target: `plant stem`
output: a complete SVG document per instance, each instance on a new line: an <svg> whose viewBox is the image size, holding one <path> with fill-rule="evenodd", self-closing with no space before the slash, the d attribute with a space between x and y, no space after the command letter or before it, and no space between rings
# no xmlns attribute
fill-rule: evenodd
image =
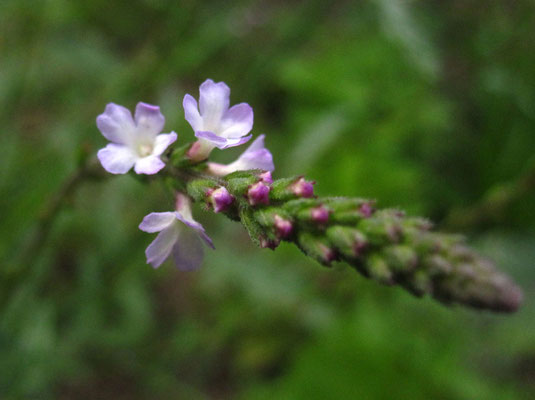
<svg viewBox="0 0 535 400"><path fill-rule="evenodd" d="M40 212L34 227L19 249L11 265L4 269L5 279L11 281L25 273L32 263L31 261L39 256L48 238L55 220L68 200L82 184L90 180L100 180L106 177L102 168L95 158L85 158L74 172L66 178L59 188L46 203Z"/></svg>

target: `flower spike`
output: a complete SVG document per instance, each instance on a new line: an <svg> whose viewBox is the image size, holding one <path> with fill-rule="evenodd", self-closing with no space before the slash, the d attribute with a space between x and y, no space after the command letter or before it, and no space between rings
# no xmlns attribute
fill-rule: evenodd
<svg viewBox="0 0 535 400"><path fill-rule="evenodd" d="M207 159L214 148L224 149L248 142L253 124L253 110L246 102L229 107L230 90L226 84L208 79L200 87L199 103L189 94L184 97L183 104L186 119L192 127L198 140L174 150L170 158L170 166L161 177L169 188L180 191L176 196L175 211L151 213L144 218L139 227L142 231L159 234L146 249L147 262L157 269L170 255L180 270L198 269L203 259L203 243L214 248L202 225L192 218L191 201L199 202L204 208L241 223L254 243L263 248L276 249L282 241L293 243L306 255L326 266L338 261L346 262L365 277L386 285L398 285L417 297L427 295L446 304L457 304L500 312L514 312L522 303L523 291L505 275L496 270L492 263L469 248L462 237L433 231L432 225L427 219L407 217L401 210L377 208L374 200L342 197L320 197L314 194L314 182L298 176L274 180L271 173L274 169L273 156L264 146L265 135L261 135L233 162L227 165L215 163ZM154 174L165 166L160 157L168 146L176 140L176 133L161 134L165 120L158 107L139 102L134 117L124 107L111 103L97 119L98 128L111 143L97 153L104 168L113 174L125 173L134 167L136 173Z"/></svg>

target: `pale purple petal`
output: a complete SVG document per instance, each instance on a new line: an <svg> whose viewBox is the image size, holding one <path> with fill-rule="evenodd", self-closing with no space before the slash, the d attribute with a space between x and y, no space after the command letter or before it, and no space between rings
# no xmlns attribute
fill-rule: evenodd
<svg viewBox="0 0 535 400"><path fill-rule="evenodd" d="M127 144L131 141L131 137L135 130L135 125L129 110L122 106L110 102L106 107L104 113L99 115L96 120L97 126L104 137L112 142L119 144Z"/></svg>
<svg viewBox="0 0 535 400"><path fill-rule="evenodd" d="M157 136L156 137L154 143L154 148L152 154L152 155L157 156L161 155L168 147L171 144L175 142L177 138L177 134L174 132L172 132L168 134L161 134Z"/></svg>
<svg viewBox="0 0 535 400"><path fill-rule="evenodd" d="M234 106L225 113L221 121L221 131L220 135L227 138L236 138L241 137L249 133L253 127L254 117L252 108L246 103L242 103Z"/></svg>
<svg viewBox="0 0 535 400"><path fill-rule="evenodd" d="M207 245L213 249L215 249L215 248L211 239L205 232L205 231L202 225L196 221L192 219L185 218L180 212L175 212L175 217L189 227L196 231L199 236L205 241Z"/></svg>
<svg viewBox="0 0 535 400"><path fill-rule="evenodd" d="M143 221L140 223L139 228L141 230L150 233L159 232L167 228L176 222L177 216L176 218L175 212L153 212L144 217Z"/></svg>
<svg viewBox="0 0 535 400"><path fill-rule="evenodd" d="M214 83L210 78L200 85L199 109L204 123L203 129L210 130L219 125L220 120L227 111L229 107L230 88L223 82Z"/></svg>
<svg viewBox="0 0 535 400"><path fill-rule="evenodd" d="M138 139L153 140L163 129L165 123L165 119L161 112L159 107L141 102L139 102L136 107L135 113L136 135Z"/></svg>
<svg viewBox="0 0 535 400"><path fill-rule="evenodd" d="M165 167L165 163L157 156L152 155L147 157L141 158L136 161L134 169L137 174L146 174L150 175L155 174Z"/></svg>
<svg viewBox="0 0 535 400"><path fill-rule="evenodd" d="M252 134L247 136L238 138L227 138L226 140L226 144L220 149L226 149L226 148L238 146L247 142L252 138Z"/></svg>
<svg viewBox="0 0 535 400"><path fill-rule="evenodd" d="M211 132L196 132L195 135L197 137L208 141L216 147L220 149L224 149L237 146L247 142L252 138L252 135L240 138L223 138L218 136Z"/></svg>
<svg viewBox="0 0 535 400"><path fill-rule="evenodd" d="M186 94L183 100L183 105L185 116L185 118L191 126L194 131L202 130L203 122L201 117L199 113L198 106L197 102L193 96Z"/></svg>
<svg viewBox="0 0 535 400"><path fill-rule="evenodd" d="M260 149L262 150L251 151L246 154L243 154L233 167L239 167L234 170L240 170L259 169L270 172L274 170L274 166L272 154L266 149Z"/></svg>
<svg viewBox="0 0 535 400"><path fill-rule="evenodd" d="M128 146L111 143L104 148L98 151L97 155L104 169L109 172L115 174L126 174L134 165L136 163L137 157Z"/></svg>
<svg viewBox="0 0 535 400"><path fill-rule="evenodd" d="M200 239L194 232L188 231L181 231L179 239L173 246L172 252L175 263L178 268L183 271L189 271L197 269L200 267L204 256L204 251Z"/></svg>
<svg viewBox="0 0 535 400"><path fill-rule="evenodd" d="M221 137L216 135L215 133L207 131L195 131L195 136L201 139L207 140L209 142L214 146L220 148L225 148L226 142L227 144L227 139Z"/></svg>
<svg viewBox="0 0 535 400"><path fill-rule="evenodd" d="M243 154L245 154L248 152L253 152L253 151L265 149L264 141L265 137L265 134L261 134L254 140L244 152Z"/></svg>
<svg viewBox="0 0 535 400"><path fill-rule="evenodd" d="M155 268L159 267L163 263L173 250L173 247L179 238L179 231L176 225L174 224L160 232L156 238L147 248L145 252L147 260L147 263L151 264Z"/></svg>
<svg viewBox="0 0 535 400"><path fill-rule="evenodd" d="M231 172L240 170L259 169L267 171L273 171L274 167L272 154L264 146L264 141L265 135L260 135L244 152L236 161L228 165L228 170Z"/></svg>
<svg viewBox="0 0 535 400"><path fill-rule="evenodd" d="M215 249L215 247L210 237L206 234L204 229L197 231L197 232L199 236L210 248Z"/></svg>

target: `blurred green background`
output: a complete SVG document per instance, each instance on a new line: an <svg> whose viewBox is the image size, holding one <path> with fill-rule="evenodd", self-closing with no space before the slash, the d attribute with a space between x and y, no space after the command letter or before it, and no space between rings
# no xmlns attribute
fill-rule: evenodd
<svg viewBox="0 0 535 400"><path fill-rule="evenodd" d="M132 0L128 1L0 0L0 399L535 399L535 261L535 4L530 0L482 2L478 0L260 1L210 1ZM240 224L195 210L218 248L208 253L201 271L180 273L168 262L156 271L145 263L144 249L154 237L136 229L148 211L167 211L171 206L161 186L122 176L80 186L50 227L50 234L38 251L28 251L39 213L75 169L81 151L93 154L107 143L95 126L95 118L111 100L133 109L138 100L160 105L167 120L165 129L178 131L180 143L194 138L184 118L180 100L186 92L198 96L198 85L208 78L226 82L232 89L231 103L248 102L255 109L255 134L265 133L276 164L276 178L301 173L317 181L316 190L319 195L346 195L376 198L381 206L398 206L413 214L434 218L440 229L465 233L473 245L521 283L526 295L525 306L515 315L503 316L444 306L366 281L344 264L326 270L300 254L293 246L283 245L274 252L254 248ZM219 162L233 160L242 148L212 153Z"/></svg>

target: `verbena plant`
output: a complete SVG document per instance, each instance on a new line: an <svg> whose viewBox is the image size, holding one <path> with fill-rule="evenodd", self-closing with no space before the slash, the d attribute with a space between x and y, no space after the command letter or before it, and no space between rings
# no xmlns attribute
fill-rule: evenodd
<svg viewBox="0 0 535 400"><path fill-rule="evenodd" d="M459 304L496 311L515 312L522 300L522 292L508 277L496 270L492 263L469 248L461 236L434 232L429 221L423 218L407 217L401 210L376 208L375 202L367 199L340 197L318 197L314 195L314 183L301 176L273 180L273 155L264 147L264 135L259 135L237 160L227 165L211 162L210 155L214 148L223 149L244 144L252 138L253 110L248 104L242 103L229 107L230 88L224 83L207 80L200 87L199 103L190 95L185 96L183 102L185 117L195 132L196 141L175 146L177 133L162 133L165 120L158 107L139 102L133 116L127 108L111 103L97 119L97 127L111 143L97 153L103 168L113 174L125 174L133 169L136 174L145 174L164 181L176 200L171 211L149 213L138 227L149 233L160 232L146 250L147 262L157 269L170 256L180 270L194 270L202 264L203 245L214 248L213 242L192 214L192 202L200 203L205 210L223 214L232 220L242 223L254 243L263 248L275 249L281 241L293 242L308 256L329 267L334 261L345 261L366 277L387 285L400 285L416 296L429 295L446 304Z"/></svg>

